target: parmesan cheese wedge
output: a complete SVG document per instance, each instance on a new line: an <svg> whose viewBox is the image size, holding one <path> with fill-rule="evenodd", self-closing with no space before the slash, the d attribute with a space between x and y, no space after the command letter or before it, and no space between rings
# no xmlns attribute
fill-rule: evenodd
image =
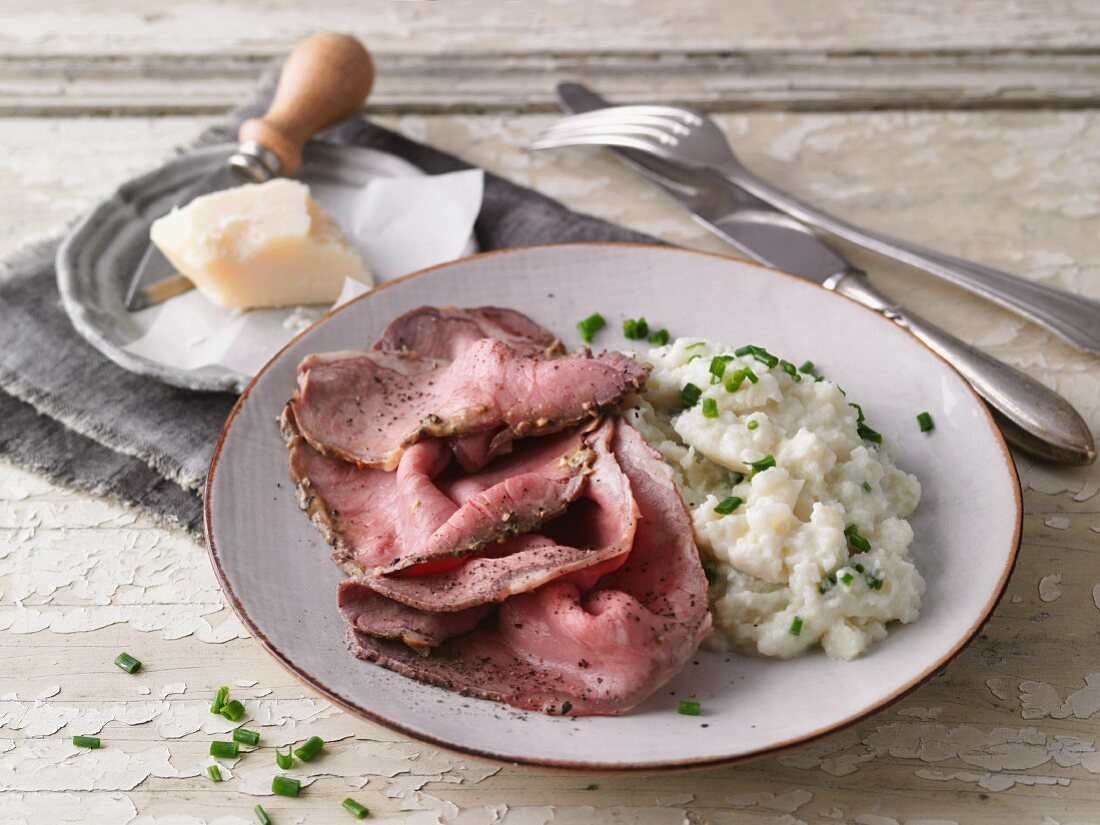
<svg viewBox="0 0 1100 825"><path fill-rule="evenodd" d="M202 196L152 223L150 235L152 241L170 261L211 302L225 308L246 309L334 303L348 277L371 285L371 274L358 252L350 245L337 222L311 197L307 186L297 181L282 178L259 184L247 184Z"/></svg>

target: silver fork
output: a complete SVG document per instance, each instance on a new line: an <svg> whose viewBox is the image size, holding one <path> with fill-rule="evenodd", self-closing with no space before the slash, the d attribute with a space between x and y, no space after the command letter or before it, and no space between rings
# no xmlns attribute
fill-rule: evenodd
<svg viewBox="0 0 1100 825"><path fill-rule="evenodd" d="M527 145L533 149L553 148L573 145L609 145L639 150L691 168L706 169L803 222L828 233L923 270L981 296L1048 329L1079 348L1100 355L1100 302L1015 276L1002 271L853 225L781 191L752 173L737 159L718 125L703 113L674 106L647 105L612 107L562 118Z"/></svg>

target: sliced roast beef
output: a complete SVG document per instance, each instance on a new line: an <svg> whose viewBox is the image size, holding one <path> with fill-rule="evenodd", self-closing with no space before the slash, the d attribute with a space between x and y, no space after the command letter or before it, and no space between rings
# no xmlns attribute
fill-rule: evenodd
<svg viewBox="0 0 1100 825"><path fill-rule="evenodd" d="M596 357L577 355L552 360L526 357L500 341L484 338L470 345L450 364L410 353L366 352L309 356L300 364L299 388L290 402L302 436L319 452L364 466L393 470L407 446L426 437L448 437L506 428L518 438L556 432L600 415L643 384L649 368L620 353L606 353Z"/></svg>
<svg viewBox="0 0 1100 825"><path fill-rule="evenodd" d="M631 427L619 424L613 451L629 481L641 515L632 549L624 564L586 593L564 578L504 601L494 618L486 619L468 633L450 639L424 658L400 642L372 637L351 627L348 638L356 654L413 678L471 695L507 702L518 707L552 713L619 714L635 707L675 675L695 650L710 626L705 581L692 538L691 520L673 484L671 471Z"/></svg>
<svg viewBox="0 0 1100 825"><path fill-rule="evenodd" d="M423 650L437 646L448 639L468 632L493 611L493 604L484 604L462 611L447 613L436 613L417 610L379 595L362 584L362 577L351 577L340 583L337 595L338 604L350 628L380 638L398 640L413 649Z"/></svg>
<svg viewBox="0 0 1100 825"><path fill-rule="evenodd" d="M563 350L556 336L523 314L509 309L493 307L464 308L424 306L410 311L393 320L386 328L374 346L374 350L406 351L429 357L452 361L469 345L482 338L491 338L505 342L521 354L536 356L557 355Z"/></svg>

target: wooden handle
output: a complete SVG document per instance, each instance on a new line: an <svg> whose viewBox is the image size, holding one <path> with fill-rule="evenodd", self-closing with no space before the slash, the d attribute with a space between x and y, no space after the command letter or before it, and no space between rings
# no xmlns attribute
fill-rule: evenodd
<svg viewBox="0 0 1100 825"><path fill-rule="evenodd" d="M361 106L371 89L374 77L374 68L369 53L359 40L349 35L326 33L309 37L296 46L284 63L272 104L263 117L244 121L239 130L240 141L255 140L275 154L282 164L282 174L292 174L300 165L303 146L314 134L350 116Z"/></svg>

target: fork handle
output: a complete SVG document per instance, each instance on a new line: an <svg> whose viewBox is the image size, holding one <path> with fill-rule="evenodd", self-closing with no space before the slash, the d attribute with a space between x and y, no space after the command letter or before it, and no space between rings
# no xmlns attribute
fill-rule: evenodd
<svg viewBox="0 0 1100 825"><path fill-rule="evenodd" d="M1007 440L1022 450L1043 459L1063 464L1080 465L1092 464L1096 456L1093 436L1086 423L1068 401L1044 385L1005 363L993 358L901 307L873 287L862 272L850 269L828 280L825 286L883 314L910 332L954 367L973 387L991 408Z"/></svg>
<svg viewBox="0 0 1100 825"><path fill-rule="evenodd" d="M1050 330L1081 349L1100 355L1100 302L1031 281L1005 272L856 226L802 201L774 187L738 164L728 164L714 169L722 176L773 206L810 225L870 250L921 269L994 302Z"/></svg>

